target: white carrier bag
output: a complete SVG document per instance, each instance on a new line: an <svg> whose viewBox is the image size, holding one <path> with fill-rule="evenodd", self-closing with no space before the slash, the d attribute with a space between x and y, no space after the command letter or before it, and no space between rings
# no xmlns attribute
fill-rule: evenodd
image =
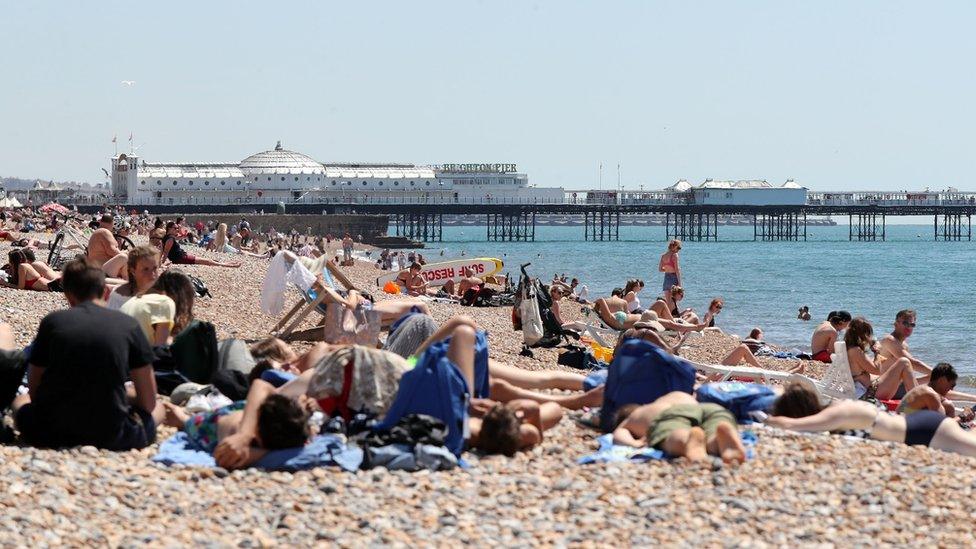
<svg viewBox="0 0 976 549"><path fill-rule="evenodd" d="M535 284L529 283L524 285L519 310L522 326L524 345L531 346L536 343L543 337L544 333L543 325L535 290Z"/></svg>

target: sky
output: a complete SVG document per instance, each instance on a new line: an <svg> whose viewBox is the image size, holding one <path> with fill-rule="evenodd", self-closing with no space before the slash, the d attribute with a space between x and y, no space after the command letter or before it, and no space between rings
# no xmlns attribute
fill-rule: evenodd
<svg viewBox="0 0 976 549"><path fill-rule="evenodd" d="M619 2L534 1L354 2L47 2L4 3L0 30L0 175L100 183L117 134L120 151L128 151L130 131L139 156L149 161L234 161L281 144L325 162L516 163L534 185L584 189L602 187L616 187L618 163L623 188L662 188L680 179L763 179L777 184L791 178L813 190L890 190L955 187L975 192L976 155L971 154L976 84L975 3L879 1Z"/></svg>

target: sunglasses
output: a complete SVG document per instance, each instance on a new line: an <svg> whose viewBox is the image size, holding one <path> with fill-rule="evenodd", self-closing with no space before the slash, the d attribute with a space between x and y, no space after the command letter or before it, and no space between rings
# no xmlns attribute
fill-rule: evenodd
<svg viewBox="0 0 976 549"><path fill-rule="evenodd" d="M905 321L901 321L901 323L903 326L912 328L916 327L916 323L912 322Z"/></svg>

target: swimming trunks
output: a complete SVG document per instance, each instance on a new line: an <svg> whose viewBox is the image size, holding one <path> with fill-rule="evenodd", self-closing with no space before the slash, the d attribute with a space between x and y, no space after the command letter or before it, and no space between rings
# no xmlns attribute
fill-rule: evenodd
<svg viewBox="0 0 976 549"><path fill-rule="evenodd" d="M240 401L211 412L196 413L185 421L184 430L188 438L194 446L209 453L213 453L218 443L218 423L219 419L233 412L244 409L245 401Z"/></svg>
<svg viewBox="0 0 976 549"><path fill-rule="evenodd" d="M825 363L831 363L831 354L828 349L824 349L812 355L812 359L818 361Z"/></svg>
<svg viewBox="0 0 976 549"><path fill-rule="evenodd" d="M30 290L35 290L34 285L41 280L39 279L35 279L25 278L25 289Z"/></svg>
<svg viewBox="0 0 976 549"><path fill-rule="evenodd" d="M905 417L906 427L905 440L905 444L910 445L915 445L928 446L942 422L946 420L946 416L938 412L930 410L921 410Z"/></svg>
<svg viewBox="0 0 976 549"><path fill-rule="evenodd" d="M614 318L620 325L624 325L626 323L628 315L626 312L620 311L616 311L618 312L613 313Z"/></svg>

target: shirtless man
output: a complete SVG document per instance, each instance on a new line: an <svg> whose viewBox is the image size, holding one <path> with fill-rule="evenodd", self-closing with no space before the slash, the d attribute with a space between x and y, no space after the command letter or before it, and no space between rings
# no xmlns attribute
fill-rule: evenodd
<svg viewBox="0 0 976 549"><path fill-rule="evenodd" d="M469 267L464 267L462 270L463 277L458 284L458 295L463 296L467 290L476 287L484 286L484 280L474 276L473 272Z"/></svg>
<svg viewBox="0 0 976 549"><path fill-rule="evenodd" d="M914 310L907 309L897 312L894 324L894 330L883 338L880 343L881 368L885 369L900 358L907 358L915 371L925 375L918 378L918 382L927 383L933 368L910 354L906 339L912 335L915 326L917 316Z"/></svg>
<svg viewBox="0 0 976 549"><path fill-rule="evenodd" d="M820 362L831 363L831 355L838 337L838 332L847 329L850 323L852 318L849 312L843 311L831 311L828 315L827 320L820 324L816 329L813 334L811 342L812 358Z"/></svg>
<svg viewBox="0 0 976 549"><path fill-rule="evenodd" d="M127 255L119 249L113 233L114 223L114 217L110 214L104 214L100 219L98 224L99 228L90 237L87 254L87 259L90 264L103 270L107 276L119 278L127 280L128 273L126 268L128 259Z"/></svg>
<svg viewBox="0 0 976 549"><path fill-rule="evenodd" d="M396 282L404 288L410 296L418 296L427 294L427 284L423 277L420 273L422 268L419 263L412 263L408 270L399 272Z"/></svg>
<svg viewBox="0 0 976 549"><path fill-rule="evenodd" d="M671 392L649 404L641 405L625 405L618 410L615 422L617 426L613 432L614 443L638 448L650 445L662 450L672 457L685 457L693 461L705 460L708 454L722 457L726 463L741 462L745 460L746 451L739 435L734 416L719 405L698 403L692 395L682 392Z"/></svg>

